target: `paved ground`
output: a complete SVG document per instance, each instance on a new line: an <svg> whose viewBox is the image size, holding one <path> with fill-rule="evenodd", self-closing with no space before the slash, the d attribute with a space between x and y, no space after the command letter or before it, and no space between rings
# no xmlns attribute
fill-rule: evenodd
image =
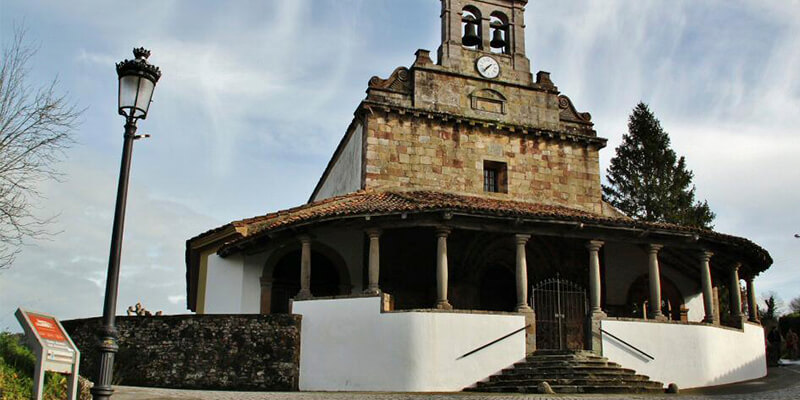
<svg viewBox="0 0 800 400"><path fill-rule="evenodd" d="M116 386L113 399L118 400L240 400L276 400L280 399L299 400L343 400L347 399L364 400L490 400L503 399L515 400L540 399L579 399L583 400L592 399L612 400L633 399L653 400L664 399L697 400L703 399L728 400L762 399L767 400L800 400L800 364L770 369L767 377L754 381L699 390L684 391L679 395L554 395L550 396L509 394L494 395L471 393L423 394L393 393L363 393L305 392L282 393L274 392L231 392L178 390Z"/></svg>

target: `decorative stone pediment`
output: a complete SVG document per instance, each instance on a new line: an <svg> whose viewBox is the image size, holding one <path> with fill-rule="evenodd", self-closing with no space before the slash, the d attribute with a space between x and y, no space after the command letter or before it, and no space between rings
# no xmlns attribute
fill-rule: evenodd
<svg viewBox="0 0 800 400"><path fill-rule="evenodd" d="M379 89L403 93L411 93L412 89L411 80L411 75L409 69L405 67L398 67L387 79L383 79L377 76L373 76L369 81L368 85L370 89Z"/></svg>
<svg viewBox="0 0 800 400"><path fill-rule="evenodd" d="M498 91L490 89L480 89L473 91L470 95L470 99L471 107L476 110L504 114L506 113L506 98Z"/></svg>
<svg viewBox="0 0 800 400"><path fill-rule="evenodd" d="M576 110L572 102L567 96L563 95L559 95L558 100L560 111L560 120L563 121L584 124L592 125L591 121L591 117L590 113L581 113Z"/></svg>

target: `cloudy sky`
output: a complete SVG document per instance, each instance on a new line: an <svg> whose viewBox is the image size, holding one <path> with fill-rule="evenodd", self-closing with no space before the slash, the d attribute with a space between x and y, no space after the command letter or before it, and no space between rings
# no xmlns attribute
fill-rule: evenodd
<svg viewBox="0 0 800 400"><path fill-rule="evenodd" d="M122 264L118 311L140 300L148 309L185 313L184 246L187 238L230 221L304 203L349 123L372 75L388 76L395 67L412 64L416 48L436 50L439 43L439 1L431 0L139 1L135 2L0 0L0 40L8 42L15 24L25 24L29 40L40 47L30 66L32 83L43 83L58 75L60 88L86 109L76 136L78 143L58 167L66 173L64 182L44 183L37 215L58 217L50 239L29 242L13 267L0 272L0 329L19 330L12 313L19 306L53 313L64 319L100 315L124 122L116 113L117 79L113 63L131 57L130 49L142 46L152 49L151 61L163 69L148 119L139 123L140 132L153 135L135 145ZM556 85L583 111L591 111L597 132L610 141L600 156L603 171L626 130L627 116L639 100L647 101L694 172L698 195L717 213L716 230L752 239L770 251L776 263L756 281L760 292L775 291L786 301L800 294L800 230L800 41L800 1L583 1L531 0L528 6L526 43L533 70L549 70Z"/></svg>

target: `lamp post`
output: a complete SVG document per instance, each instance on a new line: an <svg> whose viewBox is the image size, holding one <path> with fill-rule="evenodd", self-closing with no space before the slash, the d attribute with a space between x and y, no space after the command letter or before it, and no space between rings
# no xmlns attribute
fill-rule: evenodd
<svg viewBox="0 0 800 400"><path fill-rule="evenodd" d="M124 140L110 250L103 315L103 324L98 333L99 341L98 348L100 356L99 369L94 386L91 390L94 400L109 399L113 392L111 385L113 372L114 356L118 349L115 319L122 241L132 148L134 140L143 137L136 134L138 120L146 118L155 85L161 75L159 68L146 62L151 52L143 48L133 49L135 59L122 61L116 65L119 81L119 114L126 118Z"/></svg>

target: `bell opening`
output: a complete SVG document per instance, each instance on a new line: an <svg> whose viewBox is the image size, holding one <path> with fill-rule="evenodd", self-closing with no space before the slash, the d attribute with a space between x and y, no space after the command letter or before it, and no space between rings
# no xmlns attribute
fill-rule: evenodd
<svg viewBox="0 0 800 400"><path fill-rule="evenodd" d="M481 20L479 11L471 7L467 7L462 12L462 46L475 50L482 49L482 44Z"/></svg>
<svg viewBox="0 0 800 400"><path fill-rule="evenodd" d="M490 15L491 38L490 45L492 53L503 54L510 54L509 35L509 31L510 31L507 17L502 12L495 12Z"/></svg>

